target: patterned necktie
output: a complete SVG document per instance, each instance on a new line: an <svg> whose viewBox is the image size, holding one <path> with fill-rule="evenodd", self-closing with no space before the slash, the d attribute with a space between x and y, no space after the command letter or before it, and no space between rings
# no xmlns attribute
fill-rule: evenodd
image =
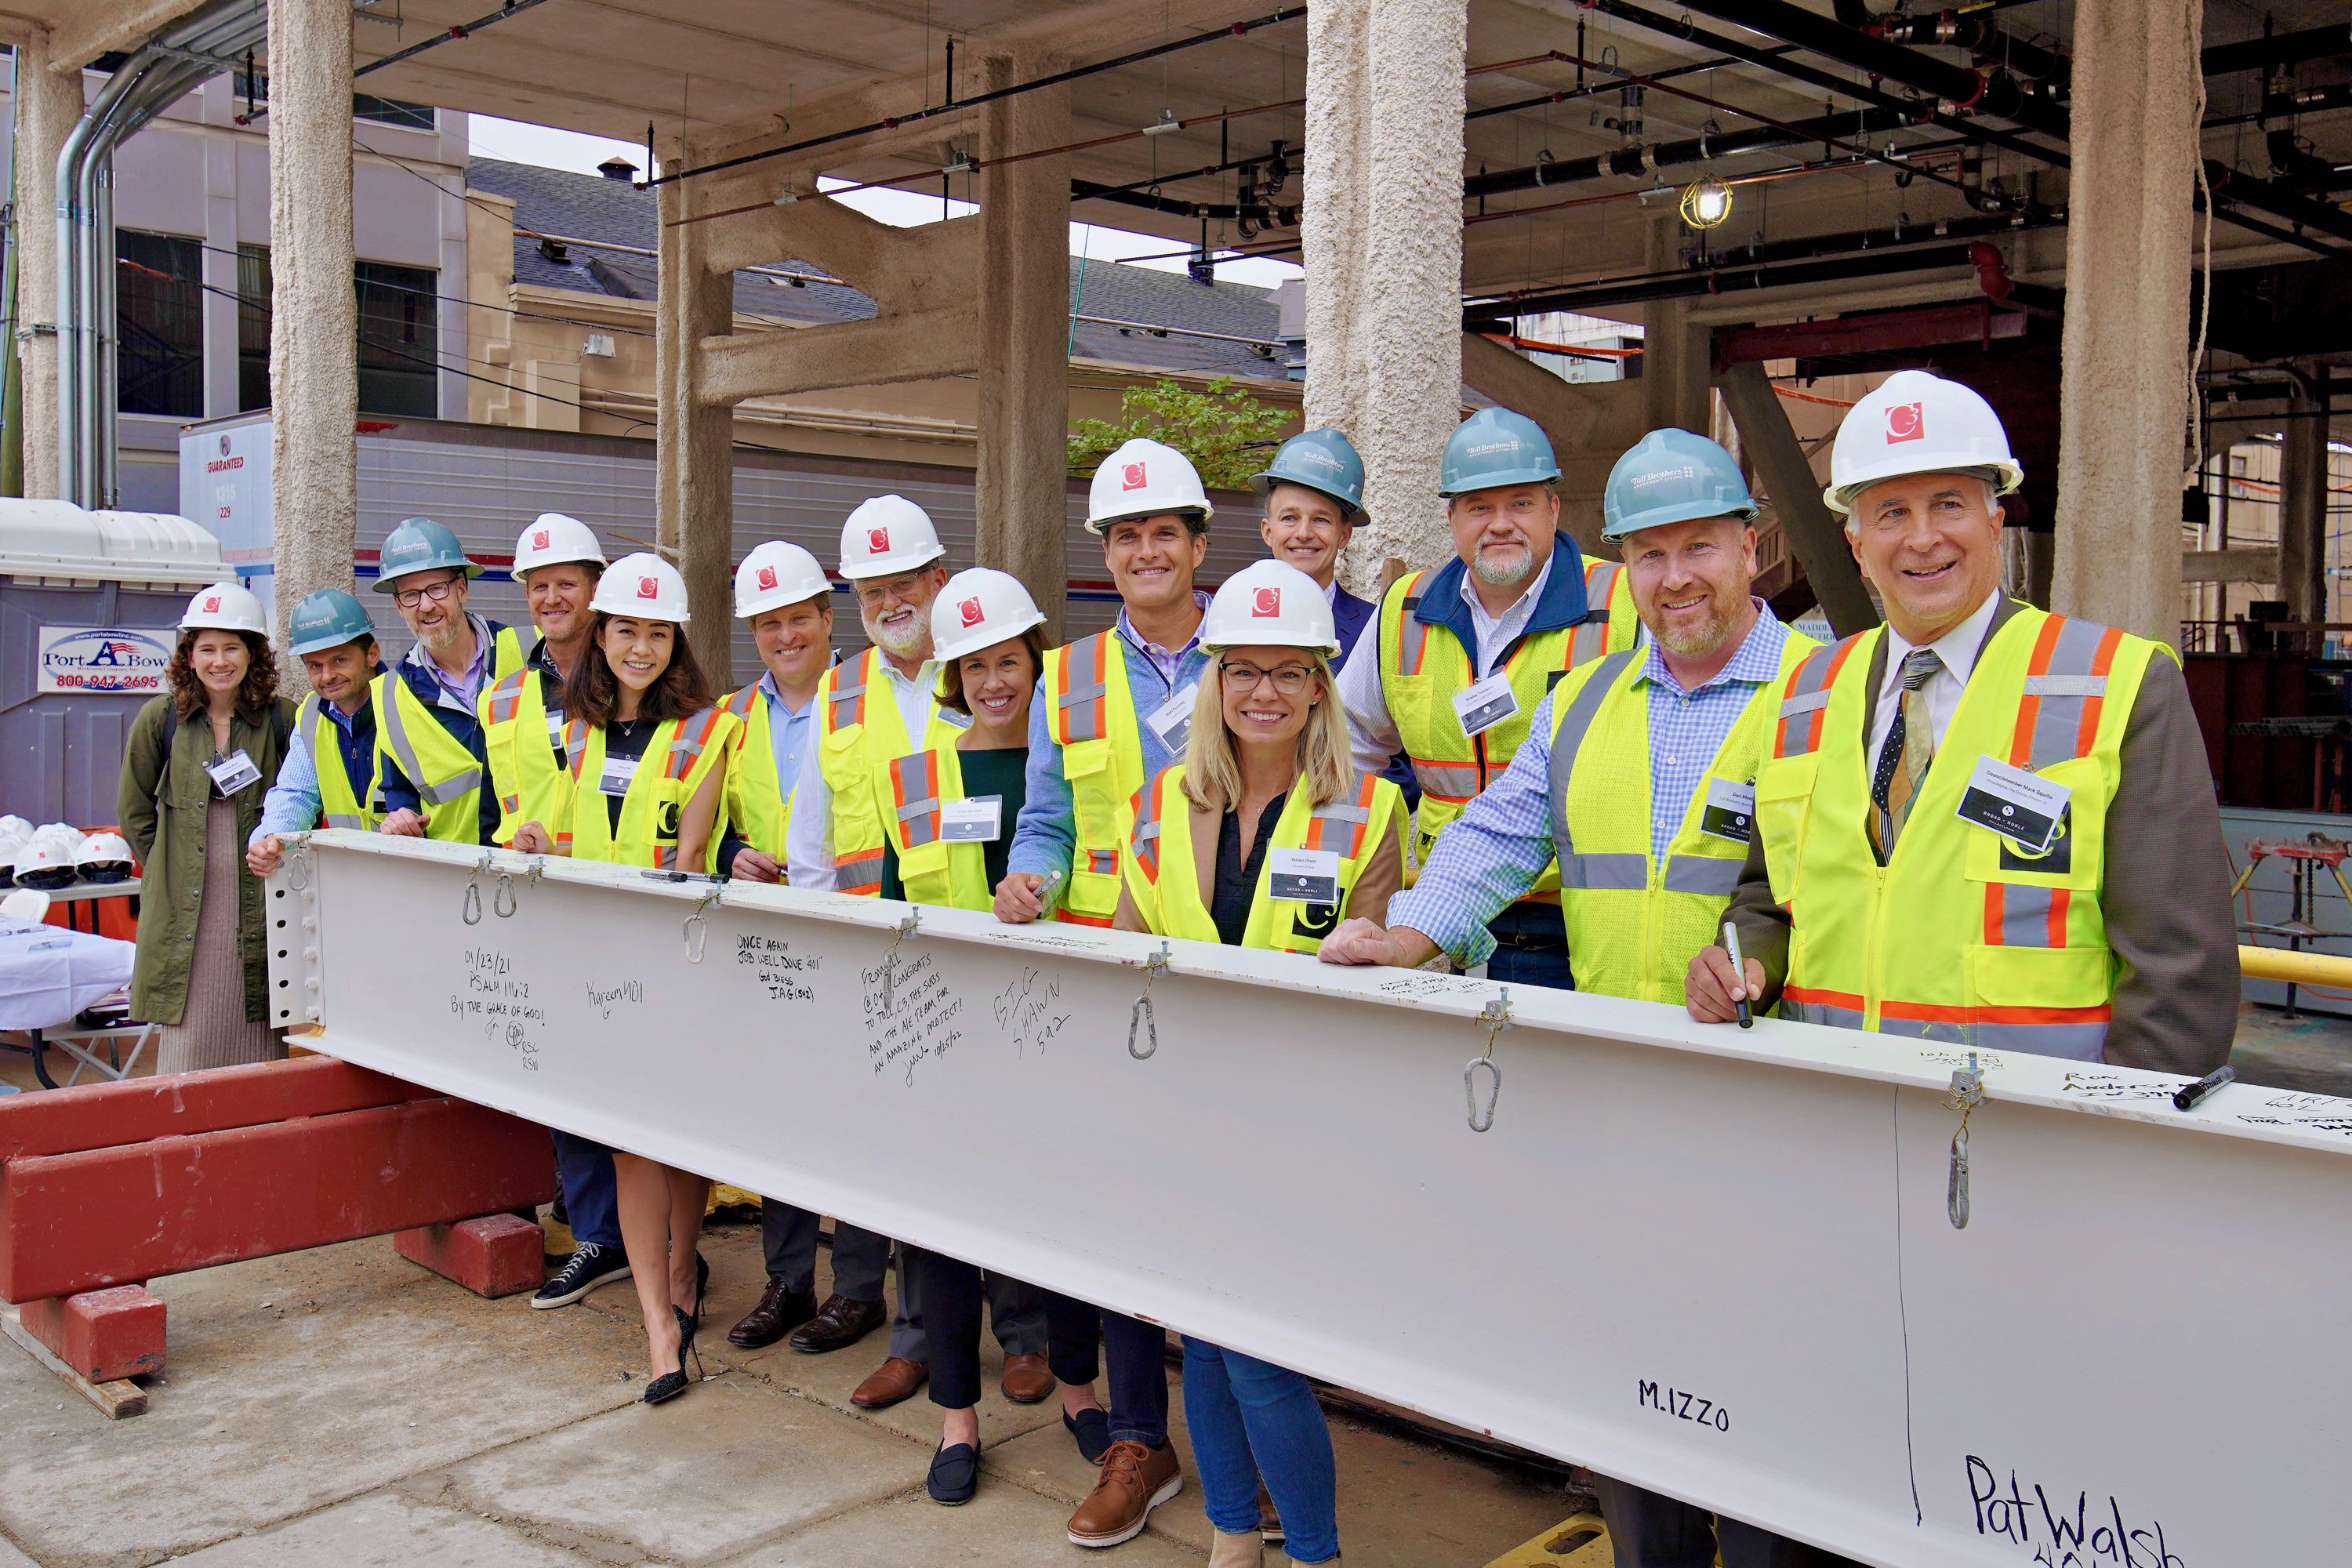
<svg viewBox="0 0 2352 1568"><path fill-rule="evenodd" d="M1872 789L1874 809L1869 823L1872 843L1883 865L1891 854L1916 792L1931 763L1934 751L1934 730L1923 686L1940 668L1940 660L1931 648L1916 648L1906 653L1900 668L1901 702L1874 768Z"/></svg>

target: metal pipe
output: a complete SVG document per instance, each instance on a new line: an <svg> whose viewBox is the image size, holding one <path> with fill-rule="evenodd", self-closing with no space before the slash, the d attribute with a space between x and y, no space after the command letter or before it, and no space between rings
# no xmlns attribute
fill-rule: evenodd
<svg viewBox="0 0 2352 1568"><path fill-rule="evenodd" d="M1916 122L1916 116L1892 108L1867 108L1777 126L1766 125L1731 132L1711 133L1673 142L1624 147L1593 155L1494 171L1467 177L1464 182L1465 199L1582 182L1609 175L1636 177L1663 169L1783 146L1831 141L1907 128Z"/></svg>
<svg viewBox="0 0 2352 1568"><path fill-rule="evenodd" d="M2238 950L2242 977L2250 980L2277 981L2298 984L2313 984L2352 989L2352 957L2312 952L2242 945Z"/></svg>

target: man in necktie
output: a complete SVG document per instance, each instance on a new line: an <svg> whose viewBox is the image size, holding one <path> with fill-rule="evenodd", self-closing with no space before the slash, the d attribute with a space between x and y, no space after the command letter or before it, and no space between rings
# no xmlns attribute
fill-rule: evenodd
<svg viewBox="0 0 2352 1568"><path fill-rule="evenodd" d="M1887 623L1812 655L1782 686L1771 747L1756 777L1755 833L1730 908L1747 963L1739 974L1720 945L1701 950L1685 980L1687 1009L1700 1021L1730 1022L1738 993L1802 1020L1938 1042L2203 1075L2228 1058L2240 990L2214 788L2177 658L2169 647L2007 599L2000 591L2000 498L2022 479L1996 415L1972 390L1922 372L1899 372L1853 407L1836 436L1827 501L1841 513L1861 570L1883 599Z"/></svg>

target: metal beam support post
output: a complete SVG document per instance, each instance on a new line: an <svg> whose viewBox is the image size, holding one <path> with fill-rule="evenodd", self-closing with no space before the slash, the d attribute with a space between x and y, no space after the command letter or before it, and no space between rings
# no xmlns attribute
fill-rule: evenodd
<svg viewBox="0 0 2352 1568"><path fill-rule="evenodd" d="M656 542L659 552L679 567L696 616L687 629L690 647L716 689L731 687L732 408L709 397L704 385L707 364L706 340L728 334L732 325L732 273L711 273L705 258L709 226L678 221L698 212L709 199L705 183L685 182L661 186L656 204L661 223L658 262L656 427ZM687 164L694 153L675 142L661 152L664 163Z"/></svg>
<svg viewBox="0 0 2352 1568"><path fill-rule="evenodd" d="M1819 485L1787 415L1759 363L1751 362L1729 366L1717 382L1746 452L1751 457L1790 545L1833 630L1842 637L1870 627L1882 618L1869 595L1842 525L1822 498Z"/></svg>

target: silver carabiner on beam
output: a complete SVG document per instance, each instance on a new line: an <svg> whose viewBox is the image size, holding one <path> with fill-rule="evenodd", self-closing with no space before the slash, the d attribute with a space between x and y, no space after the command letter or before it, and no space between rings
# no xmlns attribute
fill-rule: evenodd
<svg viewBox="0 0 2352 1568"><path fill-rule="evenodd" d="M499 874L492 903L494 912L500 918L512 918L519 907L511 873L503 871Z"/></svg>
<svg viewBox="0 0 2352 1568"><path fill-rule="evenodd" d="M283 836L288 847L287 874L289 889L299 893L310 888L309 836L308 832L299 832Z"/></svg>
<svg viewBox="0 0 2352 1568"><path fill-rule="evenodd" d="M1969 1122L1972 1111L1984 1100L1983 1082L1977 1052L1969 1051L1968 1068L1955 1070L1947 1106L1960 1112L1960 1121L1950 1145L1947 1198L1948 1217L1954 1229L1966 1229L1970 1216Z"/></svg>
<svg viewBox="0 0 2352 1568"><path fill-rule="evenodd" d="M919 907L910 907L908 914L894 927L894 939L884 954L882 967L882 1013L886 1016L893 1009L895 955L901 942L909 936L917 934L919 929Z"/></svg>
<svg viewBox="0 0 2352 1568"><path fill-rule="evenodd" d="M1164 940L1159 951L1148 956L1144 986L1131 1009L1128 1050L1133 1060L1147 1060L1156 1054L1159 1045L1156 1027L1156 1015L1149 994L1153 980L1169 967L1171 954L1168 944ZM1139 1028L1144 1031L1149 1040L1148 1048L1138 1050Z"/></svg>
<svg viewBox="0 0 2352 1568"><path fill-rule="evenodd" d="M492 867L492 856L486 850L467 883L461 909L461 916L465 923L470 926L478 924L483 917L480 879Z"/></svg>
<svg viewBox="0 0 2352 1568"><path fill-rule="evenodd" d="M1493 1060L1496 1044L1500 1033L1513 1025L1507 986L1502 986L1496 998L1487 1004L1477 1017L1488 1025L1486 1050L1480 1058L1471 1059L1463 1072L1468 1123L1474 1132L1483 1133L1491 1130L1496 1119L1502 1077L1498 1064ZM1488 1076L1487 1093L1482 1112L1477 1089L1477 1079L1482 1067Z"/></svg>
<svg viewBox="0 0 2352 1568"><path fill-rule="evenodd" d="M694 910L685 920L682 930L688 963L696 964L702 963L707 944L708 926L707 910L718 907L721 900L725 883L715 883L704 893Z"/></svg>

